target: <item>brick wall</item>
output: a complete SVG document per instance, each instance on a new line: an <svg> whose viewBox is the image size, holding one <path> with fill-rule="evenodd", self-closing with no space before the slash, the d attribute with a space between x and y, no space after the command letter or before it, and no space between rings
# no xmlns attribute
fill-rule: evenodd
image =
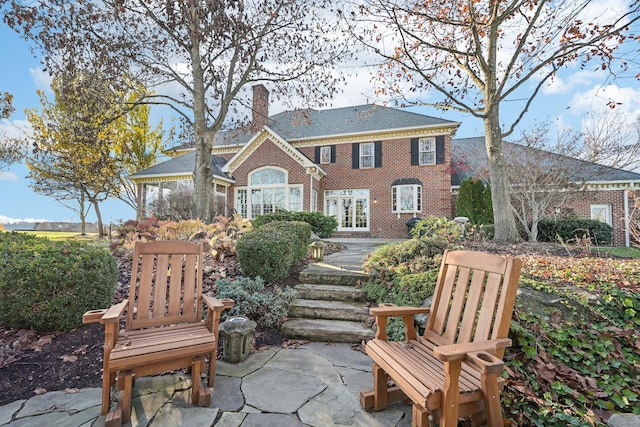
<svg viewBox="0 0 640 427"><path fill-rule="evenodd" d="M596 189L592 190L575 193L569 196L561 208L563 210L573 210L573 212L578 218L587 219L591 219L591 205L596 204L606 204L611 205L612 214L613 242L614 246L625 246L625 216L624 207L625 189Z"/></svg>
<svg viewBox="0 0 640 427"><path fill-rule="evenodd" d="M325 190L356 189L370 189L370 228L369 235L377 237L402 238L408 236L406 223L414 214L397 214L392 212L392 197L391 186L394 180L401 178L418 178L422 183L422 212L419 216L433 215L451 217L451 188L449 168L449 157L450 137L446 136L445 141L445 163L437 165L411 166L410 138L382 141L382 167L365 169L352 169L352 144L348 143L336 145L335 163L319 165L328 174L319 183L319 210L324 211L323 199ZM298 150L310 159L314 160L316 147L303 147Z"/></svg>

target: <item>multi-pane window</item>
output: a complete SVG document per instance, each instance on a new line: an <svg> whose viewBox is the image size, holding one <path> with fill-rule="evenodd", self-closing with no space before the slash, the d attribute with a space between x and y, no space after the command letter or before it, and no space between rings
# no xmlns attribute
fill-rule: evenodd
<svg viewBox="0 0 640 427"><path fill-rule="evenodd" d="M599 221L607 224L612 225L612 212L611 205L607 204L592 204L590 208L591 210L591 219Z"/></svg>
<svg viewBox="0 0 640 427"><path fill-rule="evenodd" d="M375 165L375 143L363 143L359 145L360 153L360 168L364 169L365 168L373 168Z"/></svg>
<svg viewBox="0 0 640 427"><path fill-rule="evenodd" d="M286 209L292 211L300 211L303 209L302 196L303 190L302 185L289 185L287 182L287 174L285 171L273 168L265 168L257 171L251 174L249 180L249 187L236 188L236 200L235 207L236 211L246 218L253 219L260 215L274 212L279 209Z"/></svg>
<svg viewBox="0 0 640 427"><path fill-rule="evenodd" d="M322 164L326 164L331 163L331 146L322 146L324 147L320 147L320 163Z"/></svg>
<svg viewBox="0 0 640 427"><path fill-rule="evenodd" d="M419 185L400 185L392 187L392 210L396 213L412 213L421 212L422 204L422 187Z"/></svg>
<svg viewBox="0 0 640 427"><path fill-rule="evenodd" d="M435 137L425 137L419 139L418 143L419 151L419 165L432 165L436 163L436 141Z"/></svg>

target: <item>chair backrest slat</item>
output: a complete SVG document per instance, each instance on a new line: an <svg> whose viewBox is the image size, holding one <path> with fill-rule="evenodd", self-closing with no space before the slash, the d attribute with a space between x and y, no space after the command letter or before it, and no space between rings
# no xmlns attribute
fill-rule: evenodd
<svg viewBox="0 0 640 427"><path fill-rule="evenodd" d="M503 338L507 336L515 299L522 263L520 259L473 251L445 251L432 302L431 310L425 330L425 337L441 336L448 343L464 343L492 339Z"/></svg>
<svg viewBox="0 0 640 427"><path fill-rule="evenodd" d="M156 242L137 242L134 251L126 329L131 330L181 323L200 321L202 316L202 271L203 245L180 241L158 241Z"/></svg>

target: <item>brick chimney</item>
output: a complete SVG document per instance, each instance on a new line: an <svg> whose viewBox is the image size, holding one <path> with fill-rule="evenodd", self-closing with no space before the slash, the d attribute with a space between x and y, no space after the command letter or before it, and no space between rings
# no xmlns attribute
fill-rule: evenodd
<svg viewBox="0 0 640 427"><path fill-rule="evenodd" d="M261 84L253 86L253 101L252 114L251 131L258 132L267 124L269 112L268 103L269 105L269 91Z"/></svg>

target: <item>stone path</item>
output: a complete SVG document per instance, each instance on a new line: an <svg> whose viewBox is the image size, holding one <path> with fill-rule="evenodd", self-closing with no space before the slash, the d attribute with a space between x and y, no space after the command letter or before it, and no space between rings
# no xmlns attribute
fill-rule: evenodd
<svg viewBox="0 0 640 427"><path fill-rule="evenodd" d="M359 391L372 385L371 360L366 354L353 350L349 344L330 344L316 342L294 348L273 347L250 355L246 361L235 365L219 360L212 403L208 408L195 407L189 404L190 381L188 376L172 375L139 378L135 383L131 426L174 426L259 427L318 426L406 427L411 425L411 407L400 403L393 404L385 411L374 413L365 412L359 405ZM0 406L0 426L27 426L104 427L104 417L100 415L100 388L82 389L76 393L52 392Z"/></svg>

